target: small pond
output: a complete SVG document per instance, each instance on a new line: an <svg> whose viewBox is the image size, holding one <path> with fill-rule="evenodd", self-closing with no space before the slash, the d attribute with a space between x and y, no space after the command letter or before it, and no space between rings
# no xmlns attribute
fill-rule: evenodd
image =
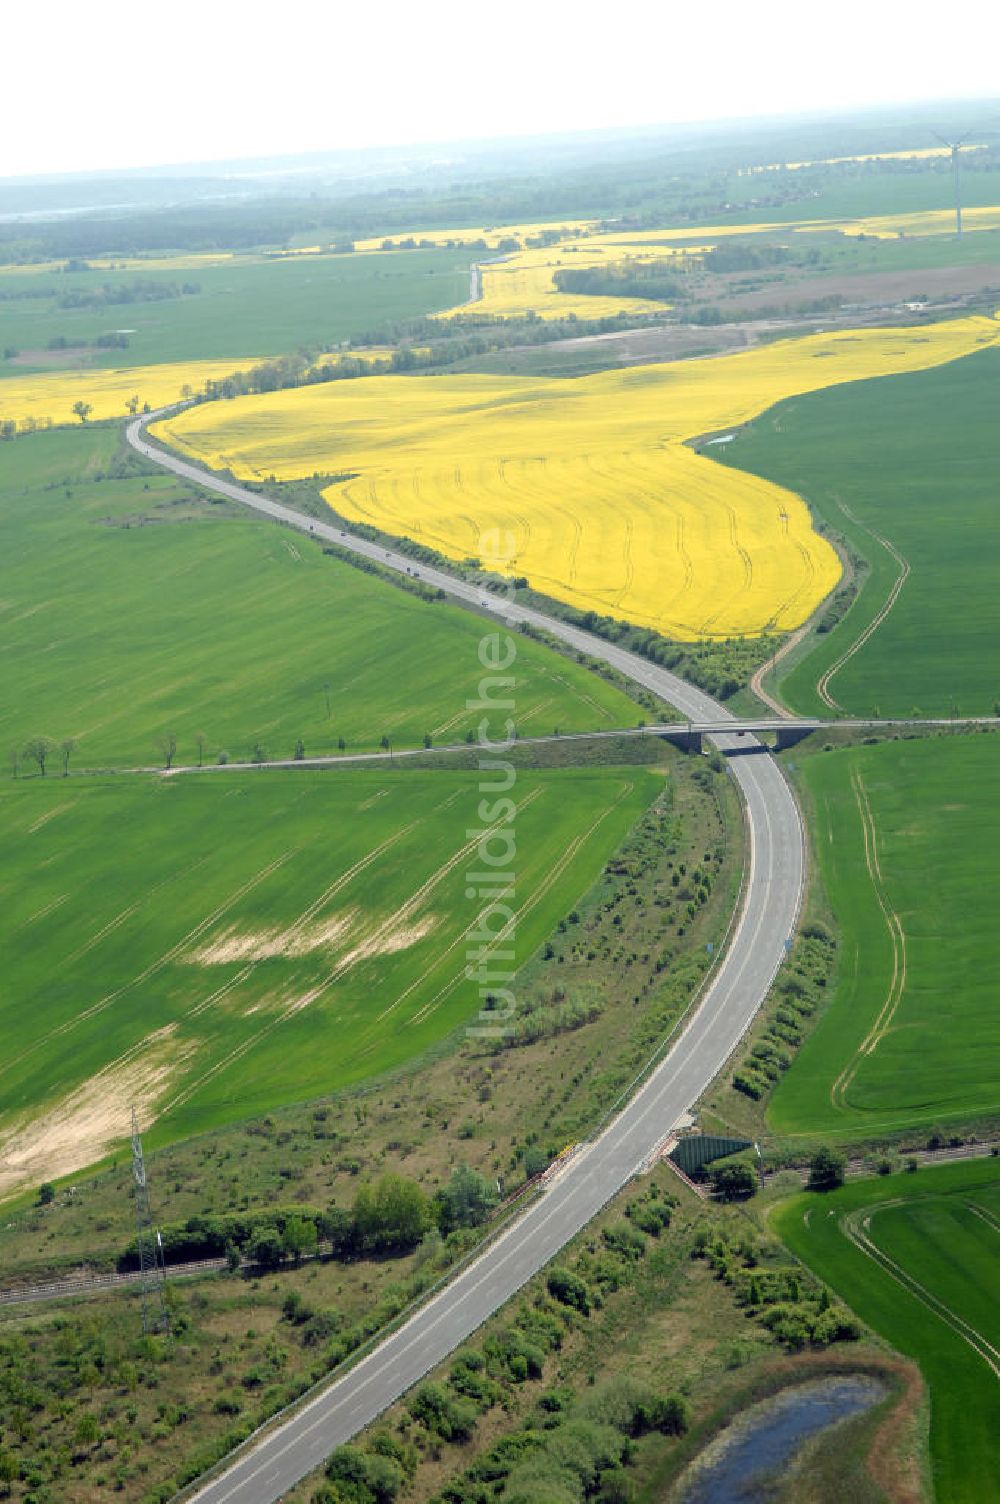
<svg viewBox="0 0 1000 1504"><path fill-rule="evenodd" d="M791 1388L741 1414L710 1444L693 1465L679 1495L683 1504L765 1504L772 1497L802 1445L827 1427L858 1414L880 1402L888 1392L882 1383L859 1374L819 1380Z"/></svg>

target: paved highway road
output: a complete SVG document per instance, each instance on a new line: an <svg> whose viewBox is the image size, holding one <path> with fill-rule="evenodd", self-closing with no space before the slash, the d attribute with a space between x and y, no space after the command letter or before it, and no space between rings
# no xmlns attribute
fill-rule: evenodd
<svg viewBox="0 0 1000 1504"><path fill-rule="evenodd" d="M796 921L804 877L803 839L797 807L778 764L767 755L732 759L731 768L745 802L748 860L743 902L715 975L677 1042L616 1118L566 1164L541 1196L468 1266L348 1373L330 1384L291 1418L261 1438L195 1494L198 1504L272 1504L331 1452L379 1414L476 1329L567 1243L634 1174L720 1070L765 998ZM491 610L501 622L531 622L654 691L694 721L722 726L733 720L717 702L665 670L566 623L512 603L484 601L483 591L421 564L420 578L464 603ZM188 479L319 538L403 572L414 572L412 561L205 472L151 445L142 431L148 417L128 424L128 441L147 458ZM721 750L746 749L748 739L720 730L713 738Z"/></svg>

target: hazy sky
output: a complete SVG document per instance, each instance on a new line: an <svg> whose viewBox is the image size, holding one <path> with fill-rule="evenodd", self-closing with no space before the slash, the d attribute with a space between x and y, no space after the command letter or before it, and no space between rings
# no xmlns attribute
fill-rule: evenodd
<svg viewBox="0 0 1000 1504"><path fill-rule="evenodd" d="M810 0L625 0L405 0L157 0L45 1L5 7L0 60L0 175L146 165L241 156L725 117L996 93L1000 6L966 0L932 6L913 0L844 0L827 7Z"/></svg>

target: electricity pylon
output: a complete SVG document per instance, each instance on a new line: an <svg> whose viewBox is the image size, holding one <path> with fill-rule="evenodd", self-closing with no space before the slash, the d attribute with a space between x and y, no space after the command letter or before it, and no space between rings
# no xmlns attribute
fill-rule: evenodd
<svg viewBox="0 0 1000 1504"><path fill-rule="evenodd" d="M137 1244L139 1259L143 1333L169 1333L169 1319L166 1302L165 1283L165 1268L161 1238L153 1223L137 1111L133 1105L131 1138Z"/></svg>

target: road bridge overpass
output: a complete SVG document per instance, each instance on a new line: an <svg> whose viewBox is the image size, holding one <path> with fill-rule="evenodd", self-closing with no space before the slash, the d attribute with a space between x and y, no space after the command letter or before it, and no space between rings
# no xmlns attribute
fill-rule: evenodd
<svg viewBox="0 0 1000 1504"><path fill-rule="evenodd" d="M986 729L1000 730L1000 717L946 718L823 718L765 716L679 722L645 729L648 734L652 734L690 751L700 751L703 737L725 736L751 739L747 750L765 751L770 749L760 738L774 736L773 749L780 751L795 745L806 737L818 731L844 730L857 733L881 734L917 730L960 731ZM730 745L729 752L740 751Z"/></svg>
<svg viewBox="0 0 1000 1504"><path fill-rule="evenodd" d="M519 738L517 744L521 747L550 743L640 737L653 737L668 741L686 751L701 752L703 738L726 739L719 745L726 755L737 755L743 752L764 752L792 747L811 734L837 730L874 735L910 732L917 730L960 733L972 730L1000 730L1000 717L942 718L836 718L759 716L694 719L596 731L588 731ZM469 751L466 743L434 751ZM763 737L773 737L773 742L764 741ZM405 755L420 756L417 752Z"/></svg>
<svg viewBox="0 0 1000 1504"><path fill-rule="evenodd" d="M522 750L557 743L584 743L637 738L655 738L669 742L684 751L701 752L704 737L715 739L725 756L785 750L815 732L839 729L874 734L918 729L958 732L973 730L1000 730L1000 717L983 717L967 719L849 719L749 717L743 718L689 720L619 728L518 737L515 744ZM383 763L405 765L454 756L478 756L476 744L463 741L427 747L383 750L375 752L329 754L309 757L268 760L263 763L234 761L196 765L175 764L169 769L161 769L162 777L177 777L185 775L225 776L249 770L338 768ZM762 740L766 735L775 737L772 743ZM135 773L152 771L148 769L132 769Z"/></svg>

